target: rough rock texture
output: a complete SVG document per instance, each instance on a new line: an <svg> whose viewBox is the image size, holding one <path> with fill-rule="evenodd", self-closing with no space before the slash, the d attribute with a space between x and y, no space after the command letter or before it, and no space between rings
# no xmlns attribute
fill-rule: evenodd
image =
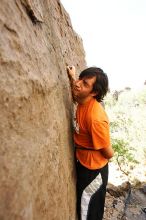
<svg viewBox="0 0 146 220"><path fill-rule="evenodd" d="M121 171L120 167L116 164L114 162L110 162L109 165L109 182L107 188L104 217L103 219L108 220L146 220L146 212L144 211L146 207L146 190L145 192L146 186L146 177L143 172L143 174L140 179L139 171L141 173L142 168L144 172L144 164L143 167L138 164L138 169L133 172L131 171L131 175L129 169L127 165L127 170L125 170L126 174L128 172L130 173L126 176L125 173Z"/></svg>
<svg viewBox="0 0 146 220"><path fill-rule="evenodd" d="M107 190L109 192L107 192L105 208L104 219L107 220L146 220L146 212L143 211L143 210L146 206L146 195L144 194L143 187L139 188L131 187L129 191L129 187L127 183L125 183L120 186L116 187L113 185L109 184Z"/></svg>
<svg viewBox="0 0 146 220"><path fill-rule="evenodd" d="M75 177L71 130L71 119L72 105L68 78L65 69L66 65L74 64L79 70L85 67L84 51L81 40L73 30L70 20L61 3L57 0L11 0L9 1L1 0L0 5L0 220L75 220Z"/></svg>

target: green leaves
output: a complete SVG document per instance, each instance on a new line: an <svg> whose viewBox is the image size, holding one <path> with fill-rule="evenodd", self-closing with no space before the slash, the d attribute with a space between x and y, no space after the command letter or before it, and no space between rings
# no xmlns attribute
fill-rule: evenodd
<svg viewBox="0 0 146 220"><path fill-rule="evenodd" d="M116 99L115 97L115 93L109 93L105 101L105 108L108 114L110 121L111 135L112 145L115 151L115 155L113 159L119 165L121 170L125 173L125 166L133 167L140 162L146 160L146 149L145 145L146 141L146 87L141 90L137 91L129 90L120 91L120 92L116 91Z"/></svg>

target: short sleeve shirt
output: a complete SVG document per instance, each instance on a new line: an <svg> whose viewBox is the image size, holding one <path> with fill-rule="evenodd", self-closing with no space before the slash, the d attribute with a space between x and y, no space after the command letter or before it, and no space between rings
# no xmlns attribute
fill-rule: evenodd
<svg viewBox="0 0 146 220"><path fill-rule="evenodd" d="M90 169L99 169L106 165L108 161L101 153L100 150L101 149L108 147L111 145L110 140L110 136L109 121L106 113L102 105L93 98L91 100L84 104L78 104L76 114L76 129L74 133L74 141L77 146L80 146L85 149L90 148L91 150L87 149L87 150L80 149L76 149L76 156L77 160L79 160L81 164Z"/></svg>

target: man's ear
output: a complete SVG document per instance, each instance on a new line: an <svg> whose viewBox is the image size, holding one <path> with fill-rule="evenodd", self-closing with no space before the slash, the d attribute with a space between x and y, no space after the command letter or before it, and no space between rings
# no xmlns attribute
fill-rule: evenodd
<svg viewBox="0 0 146 220"><path fill-rule="evenodd" d="M91 96L94 97L99 93L97 92L91 92Z"/></svg>

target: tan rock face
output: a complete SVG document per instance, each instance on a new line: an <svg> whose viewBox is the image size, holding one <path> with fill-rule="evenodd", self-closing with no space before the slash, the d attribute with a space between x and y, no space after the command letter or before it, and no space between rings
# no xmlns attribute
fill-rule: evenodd
<svg viewBox="0 0 146 220"><path fill-rule="evenodd" d="M21 0L9 1L1 0L0 7L0 219L5 220L75 220L75 196L75 179L74 154L72 144L72 131L71 120L72 104L70 92L69 83L65 69L67 65L74 64L79 70L85 67L84 51L81 40L73 30L70 20L62 5L56 0Z"/></svg>

